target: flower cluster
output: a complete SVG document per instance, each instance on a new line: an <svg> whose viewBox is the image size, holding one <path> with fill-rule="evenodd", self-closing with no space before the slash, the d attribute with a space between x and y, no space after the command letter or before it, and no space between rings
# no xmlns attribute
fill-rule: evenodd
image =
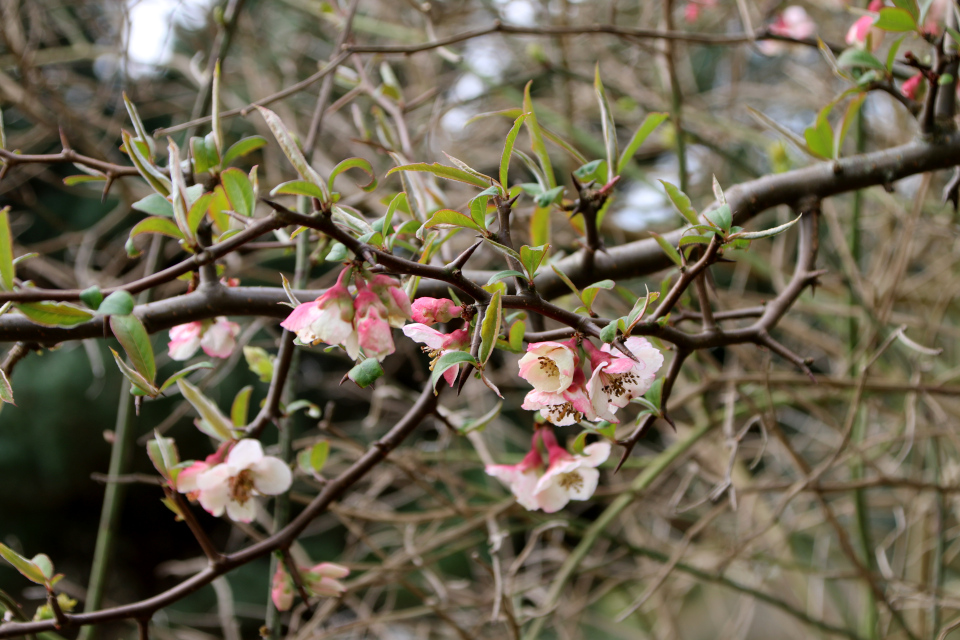
<svg viewBox="0 0 960 640"><path fill-rule="evenodd" d="M585 500L593 495L599 480L599 472L596 468L609 457L611 446L607 441L598 442L585 446L582 456L571 454L559 445L551 428L540 428L534 433L530 451L521 462L515 465L487 465L485 469L487 474L496 478L509 487L520 505L529 510L541 509L548 514L561 510L570 500ZM538 438L542 440L548 454L548 463L545 470L542 457L537 445Z"/></svg>
<svg viewBox="0 0 960 640"><path fill-rule="evenodd" d="M204 461L198 461L181 470L176 480L177 490L200 502L201 506L211 514L218 517L226 513L232 520L240 522L251 522L255 515L255 501L251 498L256 495L278 495L288 490L293 482L290 468L279 458L264 455L260 442L254 439L243 439L233 444L228 443Z"/></svg>
<svg viewBox="0 0 960 640"><path fill-rule="evenodd" d="M365 356L382 360L395 351L390 327L402 327L405 321L411 318L411 304L408 297L396 280L384 275L377 275L366 281L361 277L356 277L356 296L352 295L347 286L353 268L347 267L339 275L337 283L314 301L300 304L280 325L286 329L295 333L301 343L314 345L321 342L342 347L351 359L357 360L362 349Z"/></svg>
<svg viewBox="0 0 960 640"><path fill-rule="evenodd" d="M189 360L200 347L209 357L225 358L229 357L236 345L236 337L239 333L240 329L239 325L221 316L214 320L196 321L175 326L169 330L168 352L171 358L178 361Z"/></svg>
<svg viewBox="0 0 960 640"><path fill-rule="evenodd" d="M312 596L338 597L345 592L347 588L338 580L348 576L351 570L337 563L324 562L309 568L299 566L299 573L306 591ZM277 563L277 567L272 581L271 598L278 611L287 611L292 607L294 594L294 586L293 579L282 561Z"/></svg>
<svg viewBox="0 0 960 640"><path fill-rule="evenodd" d="M519 375L535 387L526 395L522 408L529 410L539 410L544 419L558 426L575 424L581 420L619 422L614 413L635 398L643 395L651 386L663 362L663 355L644 338L630 337L625 342L627 349L636 357L636 361L612 349L605 343L599 350L586 339L581 344L590 358L591 372L589 382L580 364L579 348L574 339L563 342L543 342L530 344L526 353L519 361Z"/></svg>

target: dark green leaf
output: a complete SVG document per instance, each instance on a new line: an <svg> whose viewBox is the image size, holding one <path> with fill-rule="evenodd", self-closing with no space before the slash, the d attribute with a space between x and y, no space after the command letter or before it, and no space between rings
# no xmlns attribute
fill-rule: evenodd
<svg viewBox="0 0 960 640"><path fill-rule="evenodd" d="M80 295L80 300L91 309L96 310L98 309L103 300L103 296L98 286L94 285L82 291Z"/></svg>
<svg viewBox="0 0 960 640"><path fill-rule="evenodd" d="M600 339L605 343L609 344L613 342L616 338L617 334L617 322L611 322L600 330Z"/></svg>
<svg viewBox="0 0 960 640"><path fill-rule="evenodd" d="M347 376L359 386L365 388L372 384L379 378L383 376L384 372L380 364L376 358L367 358L355 366L348 372Z"/></svg>

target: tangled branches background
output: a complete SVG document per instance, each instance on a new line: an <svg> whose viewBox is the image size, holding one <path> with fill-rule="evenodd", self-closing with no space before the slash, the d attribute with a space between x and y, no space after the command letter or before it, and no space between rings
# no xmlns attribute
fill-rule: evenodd
<svg viewBox="0 0 960 640"><path fill-rule="evenodd" d="M940 198L958 198L948 169L960 163L960 137L954 132L956 45L950 38L887 35L876 60L895 47L888 72L837 77L813 35L775 29L783 2L595 2L512 0L299 2L178 5L142 33L144 3L1 0L0 97L5 132L0 205L9 205L14 250L19 278L37 285L0 293L2 302L77 301L89 286L132 293L165 375L179 368L162 354L168 328L191 321L226 315L243 325L234 354L189 378L223 408L252 384L251 433L288 460L325 440L331 451L319 478L299 470L293 491L247 524L216 520L197 510L188 524L175 522L143 445L155 432L175 437L183 457L201 458L212 451L176 385L138 411L106 347L118 347L102 317L66 328L40 325L8 307L0 319L0 339L10 343L1 365L18 403L0 412L0 542L28 556L46 552L66 576L55 589L80 602L73 614L51 606L46 619L28 622L46 595L11 570L0 571L1 638L32 633L114 637L323 637L448 638L750 637L947 638L958 624L955 495L960 485L956 212ZM294 173L254 103L275 110L323 177L347 156L368 159L382 184L372 193L338 181L343 200L374 221L405 183L386 172L400 162L441 161L442 151L496 176L505 134L522 107L527 81L539 120L590 160L604 157L603 117L592 85L598 64L622 143L653 112L670 114L624 169L600 228L569 215L598 188L577 189L568 176L584 163L560 147L548 148L569 210L552 209L549 240L559 268L580 288L609 277L623 288L600 293L589 321L572 314L579 303L552 269L540 270L533 295L516 287L504 299L504 309L528 313L527 341L603 327L648 290L664 292L637 331L665 347L664 420L627 412L595 497L554 514L526 511L483 469L485 464L519 461L528 444L534 415L519 408L528 387L516 376L516 355L497 350L485 373L504 395L503 404L476 379L433 397L427 361L412 342L399 339L376 386L336 385L352 366L341 354L296 348L277 323L289 313L278 273L286 273L304 301L335 283L338 260L323 260L335 239L392 272L422 276L418 294L488 300L480 286L503 267L502 255L481 246L461 272L444 269L475 241L461 232L424 265L366 248L327 218L299 213L294 201L256 204L256 222L190 256L174 241L144 234L133 241L143 255L128 256L129 230L145 216L130 206L151 192L120 147L120 129L132 130L122 93L135 105L159 147L209 133L216 59L222 63L219 97L225 138L262 134L270 143L238 161L245 170L257 164L262 195ZM802 219L781 235L722 252L717 238L688 254L680 271L652 234L676 248L682 223L657 179L681 186L699 211L712 209L714 174L739 225L755 231ZM280 615L268 600L276 550L299 563L331 559L352 569L342 598L311 598ZM847 133L837 158L815 159L818 138L802 134L853 81L867 94L860 108L822 116ZM838 0L801 3L828 51L841 52L848 27L862 15ZM507 216L515 244L534 244L538 209L524 196ZM139 40L168 22L170 55L155 68L136 58ZM424 178L422 188L462 211L476 190ZM262 348L277 360L266 376L248 364L241 346ZM937 2L939 33L956 24L952 3ZM79 166L101 173L107 181L63 183ZM533 181L524 163L513 161L510 183ZM918 69L927 95L902 90ZM219 275L240 280L238 288L216 286ZM511 118L474 116L508 108ZM470 422L494 415L481 431Z"/></svg>

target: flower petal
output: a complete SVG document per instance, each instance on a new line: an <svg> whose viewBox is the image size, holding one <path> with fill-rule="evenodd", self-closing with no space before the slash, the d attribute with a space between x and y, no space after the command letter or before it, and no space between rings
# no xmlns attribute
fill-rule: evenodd
<svg viewBox="0 0 960 640"><path fill-rule="evenodd" d="M248 499L242 504L233 500L228 501L226 505L226 512L229 518L234 521L247 523L252 521L255 517L256 513L256 501L252 499Z"/></svg>
<svg viewBox="0 0 960 640"><path fill-rule="evenodd" d="M230 452L227 458L226 463L231 469L234 475L245 469L249 468L264 457L262 446L258 440L250 438L246 438L239 441Z"/></svg>
<svg viewBox="0 0 960 640"><path fill-rule="evenodd" d="M250 466L253 473L254 488L263 495L277 495L283 493L289 489L292 483L292 474L289 467L281 460L272 456L265 456Z"/></svg>

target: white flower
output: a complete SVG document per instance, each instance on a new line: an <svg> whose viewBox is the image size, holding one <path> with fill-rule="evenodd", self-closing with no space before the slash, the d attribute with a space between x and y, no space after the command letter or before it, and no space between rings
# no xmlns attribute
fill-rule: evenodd
<svg viewBox="0 0 960 640"><path fill-rule="evenodd" d="M576 354L568 344L553 342L541 342L528 345L527 353L519 360L519 375L530 383L536 391L558 393L565 391L572 384L574 372L578 365Z"/></svg>
<svg viewBox="0 0 960 640"><path fill-rule="evenodd" d="M520 463L513 465L486 465L485 472L489 475L494 477L510 488L518 503L528 510L538 510L540 506L534 495L534 490L540 477L540 472L543 466L542 459L536 447L538 431L533 438L531 449Z"/></svg>
<svg viewBox="0 0 960 640"><path fill-rule="evenodd" d="M560 510L571 500L585 500L591 497L595 491L599 480L599 472L596 468L609 457L611 446L606 440L588 445L584 448L584 455L573 455L557 445L552 433L546 432L542 438L550 453L550 463L545 473L539 479L534 489L534 500L545 513L553 513Z"/></svg>
<svg viewBox="0 0 960 640"><path fill-rule="evenodd" d="M251 499L255 495L278 495L288 490L292 482L292 475L288 466L278 458L264 455L260 442L253 439L243 439L238 442L229 453L224 463L215 466L199 475L196 480L196 487L199 492L198 501L213 516L221 516L225 511L232 520L249 523L255 517L255 502Z"/></svg>
<svg viewBox="0 0 960 640"><path fill-rule="evenodd" d="M640 337L629 337L624 344L637 358L637 363L619 352L612 351L610 345L604 344L598 351L588 340L584 340L583 345L589 354L594 371L587 386L594 410L600 418L613 422L618 422L613 414L620 408L624 407L634 398L642 396L653 384L657 372L663 364L663 355L645 339Z"/></svg>

